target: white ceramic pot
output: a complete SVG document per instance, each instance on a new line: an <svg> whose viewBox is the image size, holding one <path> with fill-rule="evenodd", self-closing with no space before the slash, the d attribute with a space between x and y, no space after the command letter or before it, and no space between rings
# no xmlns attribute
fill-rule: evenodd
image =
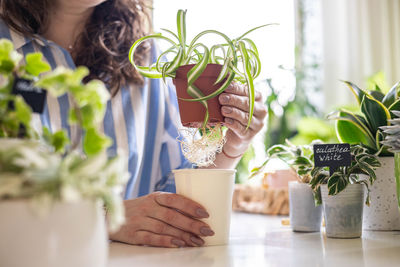
<svg viewBox="0 0 400 267"><path fill-rule="evenodd" d="M235 177L235 170L225 169L182 169L173 171L175 177L176 189L177 193L193 200L204 206L211 217L202 220L208 224L215 233L215 236L205 237L204 236L205 246L216 245L224 245L228 244L229 240L230 223L232 206L232 200Z"/></svg>
<svg viewBox="0 0 400 267"><path fill-rule="evenodd" d="M309 184L301 183L294 181L290 181L288 185L289 185L289 191L290 223L293 231L310 232L318 232L320 231L322 216L322 206L315 206L315 200L314 202L313 192Z"/></svg>
<svg viewBox="0 0 400 267"><path fill-rule="evenodd" d="M77 203L56 203L47 214L41 216L34 212L33 206L26 201L21 200L17 201L0 201L0 266L9 267L105 267L108 255L108 245L107 236L103 211L101 206L89 201L85 201Z"/></svg>
<svg viewBox="0 0 400 267"><path fill-rule="evenodd" d="M394 162L394 157L379 157L382 166L376 170L376 174L377 178L374 184L370 188L371 203L369 207L367 205L364 209L363 226L363 230L400 230L400 214L397 201L396 192L396 183L394 169L395 169Z"/></svg>
<svg viewBox="0 0 400 267"><path fill-rule="evenodd" d="M364 185L360 184L349 184L343 191L336 195L332 196L328 195L328 189L326 184L321 186L321 191L326 227L325 225L326 236L334 238L357 238L361 236L362 230L362 221L364 201Z"/></svg>

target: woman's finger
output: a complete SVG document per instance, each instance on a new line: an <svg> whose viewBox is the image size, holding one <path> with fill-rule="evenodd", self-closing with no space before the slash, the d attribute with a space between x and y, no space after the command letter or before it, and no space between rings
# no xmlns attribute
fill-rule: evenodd
<svg viewBox="0 0 400 267"><path fill-rule="evenodd" d="M247 85L238 83L231 83L226 89L224 92L241 96L246 96L247 99L248 97L248 92ZM262 99L262 97L261 93L255 90L255 100L257 101Z"/></svg>
<svg viewBox="0 0 400 267"><path fill-rule="evenodd" d="M248 97L244 96L241 96L232 94L222 93L219 97L219 101L222 106L227 106L239 108L241 110L247 112L249 112L249 101ZM254 105L254 111L253 116L260 117L265 117L264 113L267 111L261 101L256 101Z"/></svg>
<svg viewBox="0 0 400 267"><path fill-rule="evenodd" d="M246 137L246 136L251 134L252 130L250 129L246 129L246 126L234 119L227 117L225 117L224 121L227 128L228 128L232 131L239 137L241 138Z"/></svg>
<svg viewBox="0 0 400 267"><path fill-rule="evenodd" d="M166 247L171 248L184 247L186 243L182 240L172 236L162 235L157 234L147 231L136 231L133 235L134 244L139 245L145 245L159 247Z"/></svg>
<svg viewBox="0 0 400 267"><path fill-rule="evenodd" d="M214 233L209 226L205 223L196 219L187 216L177 211L177 210L161 206L152 209L148 216L155 219L159 220L184 231L192 233L198 236L210 236L214 235Z"/></svg>
<svg viewBox="0 0 400 267"><path fill-rule="evenodd" d="M231 107L227 106L223 106L221 109L222 113L225 118L230 118L239 122L243 127L237 127L237 130L241 130L246 128L248 121L249 117L249 113L236 108ZM253 119L252 117L251 123L249 127L250 130L257 132L264 126L263 121L257 118L254 113ZM241 134L241 135L246 134L247 131ZM228 123L227 127L230 128ZM227 122L227 121L226 119L225 122ZM232 121L228 120L230 122Z"/></svg>
<svg viewBox="0 0 400 267"><path fill-rule="evenodd" d="M204 245L204 241L199 237L174 227L162 221L149 217L142 217L140 220L141 230L147 231L162 235L166 235L176 237L180 240L185 241L186 245L191 246L200 246Z"/></svg>
<svg viewBox="0 0 400 267"><path fill-rule="evenodd" d="M154 199L159 205L175 209L180 211L195 218L208 218L209 215L203 206L183 196L177 194L173 194L164 192L157 192L152 195L154 195Z"/></svg>

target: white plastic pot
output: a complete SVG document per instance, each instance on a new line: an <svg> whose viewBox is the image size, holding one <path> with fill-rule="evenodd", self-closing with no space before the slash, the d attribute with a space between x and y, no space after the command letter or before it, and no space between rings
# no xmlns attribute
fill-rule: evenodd
<svg viewBox="0 0 400 267"><path fill-rule="evenodd" d="M380 157L381 167L375 171L377 177L375 183L370 187L371 193L370 191L371 202L370 207L366 206L364 210L363 225L363 230L386 230L390 231L395 230L400 230L400 214L397 201L396 192L396 188L394 157Z"/></svg>
<svg viewBox="0 0 400 267"><path fill-rule="evenodd" d="M315 200L314 202L313 192L309 184L301 183L294 181L289 181L289 191L290 223L293 231L310 232L318 232L320 231L322 216L322 206L315 206Z"/></svg>
<svg viewBox="0 0 400 267"><path fill-rule="evenodd" d="M364 185L360 184L349 184L343 191L336 195L332 196L328 195L328 189L326 184L321 186L321 192L326 226L325 229L327 237L338 238L357 238L361 236L362 232L362 224L364 201Z"/></svg>
<svg viewBox="0 0 400 267"><path fill-rule="evenodd" d="M9 267L105 267L108 255L108 245L107 236L103 211L101 206L89 201L85 201L77 203L55 203L49 212L40 216L34 209L31 204L23 200L16 201L0 201L0 266Z"/></svg>
<svg viewBox="0 0 400 267"><path fill-rule="evenodd" d="M210 216L210 217L202 220L208 224L215 233L215 236L205 237L204 236L205 246L218 245L225 245L229 243L229 239L230 223L232 207L232 200L235 177L235 170L225 169L182 169L173 171L175 178L176 188L176 192L201 204L206 209Z"/></svg>

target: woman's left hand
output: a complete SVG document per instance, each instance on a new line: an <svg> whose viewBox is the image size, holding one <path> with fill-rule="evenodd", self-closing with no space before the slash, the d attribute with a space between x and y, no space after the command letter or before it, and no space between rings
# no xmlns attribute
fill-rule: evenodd
<svg viewBox="0 0 400 267"><path fill-rule="evenodd" d="M238 157L246 151L253 138L263 127L265 118L267 114L267 110L263 102L261 92L255 91L255 100L253 116L249 127L246 131L249 115L249 101L248 97L247 86L237 83L232 83L219 97L219 101L222 106L221 108L222 114L225 118L225 125L228 129L226 136L227 141L223 149L224 154L229 157L234 158Z"/></svg>

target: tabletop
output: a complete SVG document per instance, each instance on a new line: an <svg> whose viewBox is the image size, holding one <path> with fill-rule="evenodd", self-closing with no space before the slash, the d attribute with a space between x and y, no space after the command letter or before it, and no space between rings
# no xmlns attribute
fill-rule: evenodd
<svg viewBox="0 0 400 267"><path fill-rule="evenodd" d="M379 266L383 267L400 266L400 232L364 231L361 238L353 239L334 239L326 237L323 230L319 233L301 233L293 232L289 226L282 225L282 219L286 217L240 213L234 212L232 216L230 239L230 245L193 248L184 248L170 249L128 245L114 242L110 244L109 260L108 267L127 267L138 266L142 267L161 266L188 266L193 267L202 266L225 267L232 266L236 267L279 266L305 266L309 267L316 266L350 266L354 267L363 266L374 267Z"/></svg>

